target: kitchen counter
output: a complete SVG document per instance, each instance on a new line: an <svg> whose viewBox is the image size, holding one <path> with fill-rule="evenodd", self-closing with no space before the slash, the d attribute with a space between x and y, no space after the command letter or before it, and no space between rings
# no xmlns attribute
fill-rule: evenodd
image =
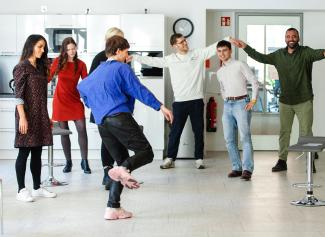
<svg viewBox="0 0 325 237"><path fill-rule="evenodd" d="M0 93L0 98L15 98L15 95L11 93L2 93L1 95Z"/></svg>

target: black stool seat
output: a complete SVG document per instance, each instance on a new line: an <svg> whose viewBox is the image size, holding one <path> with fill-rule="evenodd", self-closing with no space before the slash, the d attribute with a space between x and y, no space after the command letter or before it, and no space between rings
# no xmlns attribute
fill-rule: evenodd
<svg viewBox="0 0 325 237"><path fill-rule="evenodd" d="M316 206L325 206L325 201L318 200L313 193L313 188L317 185L314 185L313 180L313 168L314 154L312 153L318 152L322 152L325 147L325 137L304 136L299 138L297 144L293 145L288 148L289 151L303 152L307 152L307 163L306 161L307 169L307 183L303 184L296 184L293 186L302 187L306 187L306 194L304 198L300 200L291 202L292 205L313 207Z"/></svg>

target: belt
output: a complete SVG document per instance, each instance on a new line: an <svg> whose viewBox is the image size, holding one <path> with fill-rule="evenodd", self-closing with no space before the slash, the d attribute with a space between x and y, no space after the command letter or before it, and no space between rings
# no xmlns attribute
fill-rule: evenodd
<svg viewBox="0 0 325 237"><path fill-rule="evenodd" d="M246 98L247 98L248 95L241 95L243 96L231 97L226 97L226 100L236 101L239 100Z"/></svg>

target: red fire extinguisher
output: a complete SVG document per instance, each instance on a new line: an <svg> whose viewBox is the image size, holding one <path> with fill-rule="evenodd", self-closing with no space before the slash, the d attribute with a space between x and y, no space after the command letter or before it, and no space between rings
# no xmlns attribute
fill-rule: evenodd
<svg viewBox="0 0 325 237"><path fill-rule="evenodd" d="M207 102L206 117L206 131L209 132L216 132L217 130L217 102L216 102L214 97L210 97L208 103Z"/></svg>

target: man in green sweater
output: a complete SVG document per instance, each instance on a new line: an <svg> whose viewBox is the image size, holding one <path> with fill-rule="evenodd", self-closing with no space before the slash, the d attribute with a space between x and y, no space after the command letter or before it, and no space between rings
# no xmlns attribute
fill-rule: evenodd
<svg viewBox="0 0 325 237"><path fill-rule="evenodd" d="M252 58L261 63L270 64L275 66L279 75L280 85L281 90L279 99L280 103L279 107L280 117L279 153L279 159L276 164L272 169L272 172L284 171L287 170L287 162L288 149L293 121L296 114L299 122L299 132L300 136L307 136L312 135L313 113L313 101L312 78L312 70L313 62L321 60L325 58L325 49L312 49L306 46L299 46L299 33L297 29L293 28L289 28L285 34L285 41L288 46L269 54L261 54L242 41L235 39L230 40L233 44L242 49Z"/></svg>

